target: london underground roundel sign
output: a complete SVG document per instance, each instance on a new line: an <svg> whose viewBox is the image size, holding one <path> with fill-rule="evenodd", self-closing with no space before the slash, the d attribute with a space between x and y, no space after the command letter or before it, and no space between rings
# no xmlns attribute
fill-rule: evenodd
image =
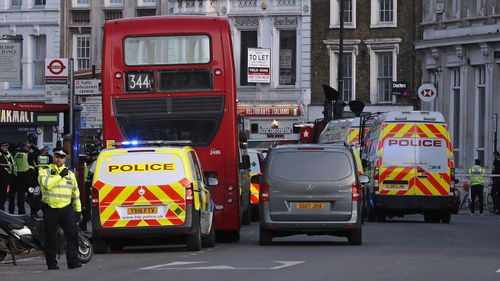
<svg viewBox="0 0 500 281"><path fill-rule="evenodd" d="M46 62L45 76L47 77L60 78L66 78L68 75L68 67L67 69L68 60L63 58L47 58L45 62Z"/></svg>
<svg viewBox="0 0 500 281"><path fill-rule="evenodd" d="M418 90L418 95L420 99L421 100L425 102L429 102L433 101L436 97L437 95L437 91L436 87L432 84L428 83L421 85Z"/></svg>

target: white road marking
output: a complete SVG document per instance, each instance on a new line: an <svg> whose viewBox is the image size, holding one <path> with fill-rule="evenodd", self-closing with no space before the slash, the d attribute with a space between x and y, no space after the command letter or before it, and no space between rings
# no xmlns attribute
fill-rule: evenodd
<svg viewBox="0 0 500 281"><path fill-rule="evenodd" d="M171 262L171 263L152 266L149 267L139 268L141 270L275 270L293 266L304 263L306 261L272 261L272 263L276 263L281 264L273 267L238 267L227 265L210 265L198 266L201 264L207 264L211 262L198 261L200 262Z"/></svg>
<svg viewBox="0 0 500 281"><path fill-rule="evenodd" d="M192 264L206 263L208 262L170 262L172 263L157 265L149 267L139 268L142 270L156 269L168 266L176 266Z"/></svg>
<svg viewBox="0 0 500 281"><path fill-rule="evenodd" d="M500 269L499 268L496 272L496 273L500 273Z"/></svg>

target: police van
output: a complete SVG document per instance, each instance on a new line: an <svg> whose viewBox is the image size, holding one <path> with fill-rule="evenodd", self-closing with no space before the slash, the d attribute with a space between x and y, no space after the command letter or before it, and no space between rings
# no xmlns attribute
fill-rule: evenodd
<svg viewBox="0 0 500 281"><path fill-rule="evenodd" d="M438 222L449 223L451 218L451 205L455 180L454 181L453 152L448 127L441 113L437 112L417 111L387 112L371 120L370 128L364 140L363 155L366 173L370 176L371 181L368 187L367 203L368 207L368 220L372 221L376 220L383 221L388 217L400 216L416 213L423 213L425 222Z"/></svg>
<svg viewBox="0 0 500 281"><path fill-rule="evenodd" d="M198 251L203 246L212 247L216 244L213 219L214 205L208 187L217 185L216 177L206 177L196 153L186 142L155 142L133 143L124 142L116 145L124 147L103 150L98 157L92 184L92 234L95 253L101 253L121 249L125 243L144 238L151 242L154 237L160 242L171 242L173 236L185 239L188 250Z"/></svg>

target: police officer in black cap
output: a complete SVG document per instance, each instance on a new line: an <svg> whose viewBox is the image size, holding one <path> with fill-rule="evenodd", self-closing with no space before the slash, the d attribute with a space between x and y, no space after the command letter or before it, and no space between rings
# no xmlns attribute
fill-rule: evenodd
<svg viewBox="0 0 500 281"><path fill-rule="evenodd" d="M55 238L58 224L62 227L66 240L66 251L67 265L70 270L81 266L77 256L78 251L77 238L77 222L81 221L81 209L80 194L76 178L73 172L66 168L65 163L67 152L62 148L55 148L53 152L53 163L49 164L47 168L39 170L38 180L41 188L43 205L42 210L44 214L45 238L45 252L46 262L49 270L55 270L59 269L56 258L56 243Z"/></svg>
<svg viewBox="0 0 500 281"><path fill-rule="evenodd" d="M0 210L5 210L5 203L7 199L7 187L12 185L15 174L15 170L16 166L13 157L9 151L9 142L2 142L0 145L0 204Z"/></svg>

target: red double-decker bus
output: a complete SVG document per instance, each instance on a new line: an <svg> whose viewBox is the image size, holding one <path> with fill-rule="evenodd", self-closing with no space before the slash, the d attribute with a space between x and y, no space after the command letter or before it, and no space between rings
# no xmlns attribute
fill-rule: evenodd
<svg viewBox="0 0 500 281"><path fill-rule="evenodd" d="M104 27L102 73L103 134L106 147L110 148L114 142L131 141L170 140L191 140L200 158L205 171L216 175L219 183L211 191L215 205L215 223L218 233L224 230L231 240L239 240L239 235L241 212L247 209L248 202L242 202L249 198L248 190L240 190L240 161L236 98L236 89L230 28L227 19L215 17L160 16L123 19L107 21Z"/></svg>

